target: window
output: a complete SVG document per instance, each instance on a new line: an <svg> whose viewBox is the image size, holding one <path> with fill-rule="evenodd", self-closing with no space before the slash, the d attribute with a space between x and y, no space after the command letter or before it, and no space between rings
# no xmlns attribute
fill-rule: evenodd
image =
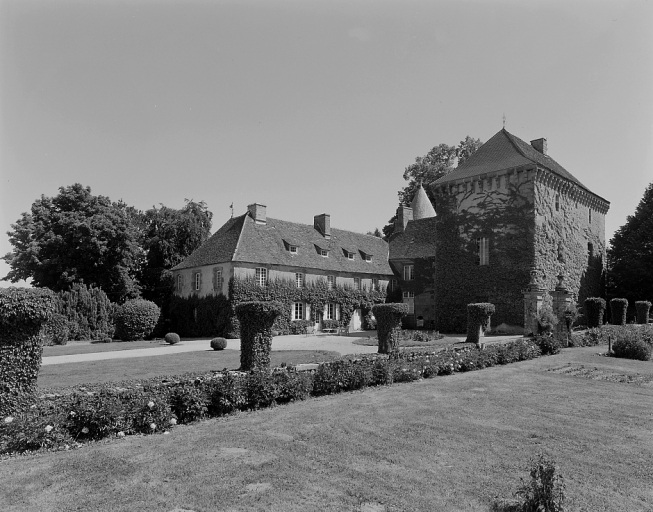
<svg viewBox="0 0 653 512"><path fill-rule="evenodd" d="M296 284L297 288L302 288L304 287L305 277L303 273L297 273L295 274L296 280Z"/></svg>
<svg viewBox="0 0 653 512"><path fill-rule="evenodd" d="M483 192L483 186L484 182L483 180L479 180L478 183L478 192Z"/></svg>
<svg viewBox="0 0 653 512"><path fill-rule="evenodd" d="M371 262L372 260L372 256L368 254L365 254L365 261L367 262Z"/></svg>
<svg viewBox="0 0 653 512"><path fill-rule="evenodd" d="M256 268L255 279L257 284L261 287L266 287L267 283L268 273L266 268Z"/></svg>
<svg viewBox="0 0 653 512"><path fill-rule="evenodd" d="M361 278L355 277L354 280L354 289L357 290L361 290Z"/></svg>
<svg viewBox="0 0 653 512"><path fill-rule="evenodd" d="M414 280L414 265L410 264L412 265L404 265L403 269L404 279L405 281L409 281Z"/></svg>
<svg viewBox="0 0 653 512"><path fill-rule="evenodd" d="M592 260L594 256L594 251L593 244L588 242L587 246L588 258L588 265L592 265Z"/></svg>
<svg viewBox="0 0 653 512"><path fill-rule="evenodd" d="M406 299L410 298L414 298L414 292L410 291L404 291L403 294L403 298Z"/></svg>
<svg viewBox="0 0 653 512"><path fill-rule="evenodd" d="M213 286L214 290L221 292L223 286L222 269L214 269L214 273Z"/></svg>
<svg viewBox="0 0 653 512"><path fill-rule="evenodd" d="M396 279L391 279L388 284L388 288L391 292L395 291L397 284L397 283Z"/></svg>
<svg viewBox="0 0 653 512"><path fill-rule="evenodd" d="M320 248L318 251L320 255L324 257L328 257L328 251Z"/></svg>
<svg viewBox="0 0 653 512"><path fill-rule="evenodd" d="M303 302L295 302L293 305L293 320L304 320L305 318L305 306Z"/></svg>
<svg viewBox="0 0 653 512"><path fill-rule="evenodd" d="M178 274L177 277L177 291L180 292L182 291L183 283L181 274Z"/></svg>
<svg viewBox="0 0 653 512"><path fill-rule="evenodd" d="M332 303L328 303L325 308L325 319L330 320L335 320L336 318L336 304Z"/></svg>
<svg viewBox="0 0 653 512"><path fill-rule="evenodd" d="M330 291L331 290L335 287L336 280L336 277L334 276L327 276L327 287Z"/></svg>
<svg viewBox="0 0 653 512"><path fill-rule="evenodd" d="M408 306L408 314L414 314L414 292L408 291L404 291L403 294L403 303L407 304Z"/></svg>
<svg viewBox="0 0 653 512"><path fill-rule="evenodd" d="M379 289L379 279L377 278L372 278L372 291L378 291Z"/></svg>
<svg viewBox="0 0 653 512"><path fill-rule="evenodd" d="M555 200L555 210L558 211L559 211L560 205L560 196L561 195L557 194Z"/></svg>
<svg viewBox="0 0 653 512"><path fill-rule="evenodd" d="M289 252L292 254L297 254L298 251L297 246L291 245L289 247Z"/></svg>
<svg viewBox="0 0 653 512"><path fill-rule="evenodd" d="M588 215L588 219L590 224L592 221L592 210L590 207L588 211L589 212Z"/></svg>
<svg viewBox="0 0 653 512"><path fill-rule="evenodd" d="M201 286L201 273L199 272L195 272L194 275L194 289L195 291L199 291Z"/></svg>
<svg viewBox="0 0 653 512"><path fill-rule="evenodd" d="M477 254L477 264L482 266L489 265L489 241L487 237L476 238Z"/></svg>
<svg viewBox="0 0 653 512"><path fill-rule="evenodd" d="M498 191L501 187L501 177L499 176L497 177L496 178L496 188Z"/></svg>
<svg viewBox="0 0 653 512"><path fill-rule="evenodd" d="M346 251L347 257L350 260L354 260L354 253L352 252Z"/></svg>

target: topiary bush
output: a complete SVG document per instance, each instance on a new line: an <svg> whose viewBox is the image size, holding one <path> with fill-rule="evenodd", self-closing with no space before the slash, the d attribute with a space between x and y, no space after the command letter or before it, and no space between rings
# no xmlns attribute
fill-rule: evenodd
<svg viewBox="0 0 653 512"><path fill-rule="evenodd" d="M536 315L538 334L552 333L555 329L555 327L558 323L558 319L550 305L546 304L547 305L542 306Z"/></svg>
<svg viewBox="0 0 653 512"><path fill-rule="evenodd" d="M614 325L626 325L626 315L628 304L628 300L624 298L614 298L610 301L611 317L611 323Z"/></svg>
<svg viewBox="0 0 653 512"><path fill-rule="evenodd" d="M0 417L14 413L25 405L32 398L41 364L42 350L41 329L53 313L54 295L48 289L28 289L11 287L6 289L0 289Z"/></svg>
<svg viewBox="0 0 653 512"><path fill-rule="evenodd" d="M66 345L69 338L70 329L69 328L69 322L66 316L54 312L51 317L43 325L41 331L42 342L44 346L59 345Z"/></svg>
<svg viewBox="0 0 653 512"><path fill-rule="evenodd" d="M210 341L210 345L213 350L222 350L226 348L227 346L227 341L226 339L221 337L216 337L218 338L214 338Z"/></svg>
<svg viewBox="0 0 653 512"><path fill-rule="evenodd" d="M584 300L585 308L585 315L587 322L588 328L599 327L603 324L603 318L606 306L606 303L604 299L599 297L591 297Z"/></svg>
<svg viewBox="0 0 653 512"><path fill-rule="evenodd" d="M290 334L306 334L308 328L314 323L309 320L293 320L290 324Z"/></svg>
<svg viewBox="0 0 653 512"><path fill-rule="evenodd" d="M632 359L644 361L650 361L653 347L653 337L649 330L648 335L639 329L624 329L616 335L616 339L612 344L612 350L615 357Z"/></svg>
<svg viewBox="0 0 653 512"><path fill-rule="evenodd" d="M649 324L649 312L652 305L651 301L636 301L635 303L637 319L637 324Z"/></svg>
<svg viewBox="0 0 653 512"><path fill-rule="evenodd" d="M235 309L240 324L241 344L241 370L246 371L257 369L268 368L270 364L270 354L272 338L272 327L276 318L285 310L282 303L275 301L264 302L260 300L238 304Z"/></svg>
<svg viewBox="0 0 653 512"><path fill-rule="evenodd" d="M490 303L472 303L467 305L467 337L466 342L478 344L480 340L480 334L490 328L490 318L492 314L494 314L496 309L494 305Z"/></svg>
<svg viewBox="0 0 653 512"><path fill-rule="evenodd" d="M537 335L533 339L534 343L540 348L542 355L552 355L557 354L560 352L562 345L561 340L552 334L550 333Z"/></svg>
<svg viewBox="0 0 653 512"><path fill-rule="evenodd" d="M116 329L115 333L116 337L124 341L130 341L143 339L151 334L156 325L160 315L160 308L153 302L142 299L134 299L126 302L117 308L115 320L115 325Z"/></svg>
<svg viewBox="0 0 653 512"><path fill-rule="evenodd" d="M371 310L364 315L362 323L362 329L365 330L376 330L377 326L377 322Z"/></svg>
<svg viewBox="0 0 653 512"><path fill-rule="evenodd" d="M378 353L385 354L399 351L399 343L401 328L401 320L408 312L408 305L403 303L386 303L373 306L372 311L377 321L378 349Z"/></svg>
<svg viewBox="0 0 653 512"><path fill-rule="evenodd" d="M178 334L176 333L167 333L164 338L165 342L172 345L176 344L180 342L180 338Z"/></svg>
<svg viewBox="0 0 653 512"><path fill-rule="evenodd" d="M114 335L113 310L113 305L103 290L92 286L88 287L81 283L74 283L70 290L62 291L56 294L55 311L68 319L69 339L84 340L92 340L101 339L106 336Z"/></svg>

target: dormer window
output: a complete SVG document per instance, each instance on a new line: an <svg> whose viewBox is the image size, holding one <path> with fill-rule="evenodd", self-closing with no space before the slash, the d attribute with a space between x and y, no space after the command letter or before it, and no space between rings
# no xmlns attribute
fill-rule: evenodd
<svg viewBox="0 0 653 512"><path fill-rule="evenodd" d="M319 252L320 256L324 257L328 257L328 251L324 249L319 249Z"/></svg>
<svg viewBox="0 0 653 512"><path fill-rule="evenodd" d="M297 246L293 245L290 245L289 248L289 252L292 254L297 254L298 250Z"/></svg>
<svg viewBox="0 0 653 512"><path fill-rule="evenodd" d="M362 251L360 251L362 259L367 262L371 262L372 260L372 255L370 254L368 254Z"/></svg>
<svg viewBox="0 0 653 512"><path fill-rule="evenodd" d="M343 249L343 253L346 258L350 260L354 260L354 253L346 249Z"/></svg>

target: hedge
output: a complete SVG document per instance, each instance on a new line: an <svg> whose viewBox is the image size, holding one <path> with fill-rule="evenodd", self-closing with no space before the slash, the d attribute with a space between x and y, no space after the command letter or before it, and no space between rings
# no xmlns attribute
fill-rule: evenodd
<svg viewBox="0 0 653 512"><path fill-rule="evenodd" d="M69 338L77 340L100 340L106 337L112 337L114 333L114 326L113 319L114 305L103 290L92 286L88 287L81 283L75 283L70 290L60 292L56 295L55 312L66 317L68 321Z"/></svg>
<svg viewBox="0 0 653 512"><path fill-rule="evenodd" d="M599 297L591 297L584 300L585 308L585 314L588 328L599 327L603 324L603 318L606 306L606 303L604 299Z"/></svg>
<svg viewBox="0 0 653 512"><path fill-rule="evenodd" d="M115 319L116 327L115 336L124 341L132 341L146 338L151 334L157 324L160 314L160 308L153 302L141 299L134 299L126 302L118 308Z"/></svg>
<svg viewBox="0 0 653 512"><path fill-rule="evenodd" d="M272 327L276 318L282 314L283 306L280 302L274 301L264 302L260 301L244 302L236 307L236 314L240 323L241 347L241 370L249 370L269 367L272 336Z"/></svg>
<svg viewBox="0 0 653 512"><path fill-rule="evenodd" d="M610 301L611 315L611 323L614 325L626 325L626 315L628 304L628 300L624 298L614 298Z"/></svg>
<svg viewBox="0 0 653 512"><path fill-rule="evenodd" d="M635 303L637 318L637 324L649 324L649 311L652 305L650 301L636 301Z"/></svg>
<svg viewBox="0 0 653 512"><path fill-rule="evenodd" d="M472 303L467 305L467 337L466 342L478 344L480 340L480 331L485 331L489 328L490 322L490 316L495 313L495 306L490 303Z"/></svg>
<svg viewBox="0 0 653 512"><path fill-rule="evenodd" d="M408 305L403 303L390 303L386 304L378 304L373 307L372 310L377 322L378 348L378 353L383 354L397 352L399 349L399 335L401 331L401 320L408 312Z"/></svg>
<svg viewBox="0 0 653 512"><path fill-rule="evenodd" d="M42 351L42 343L40 334L42 326L52 314L54 306L54 294L47 289L28 289L11 287L6 289L0 289L0 417L13 413L23 407L33 395L41 363Z"/></svg>

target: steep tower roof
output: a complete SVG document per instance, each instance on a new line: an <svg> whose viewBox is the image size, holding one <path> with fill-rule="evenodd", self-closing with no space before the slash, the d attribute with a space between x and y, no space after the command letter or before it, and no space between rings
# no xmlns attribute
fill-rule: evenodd
<svg viewBox="0 0 653 512"><path fill-rule="evenodd" d="M413 220L422 220L420 219L435 217L436 215L434 208L421 183L420 184L411 203L411 207L413 211Z"/></svg>

